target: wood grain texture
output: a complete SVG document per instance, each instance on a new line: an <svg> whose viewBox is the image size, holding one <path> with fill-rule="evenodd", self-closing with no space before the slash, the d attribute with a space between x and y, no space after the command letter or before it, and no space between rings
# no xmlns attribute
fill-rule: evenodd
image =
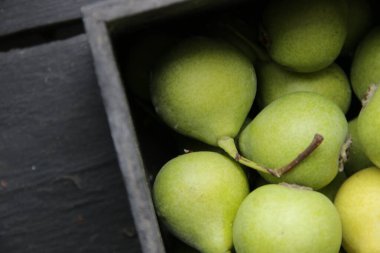
<svg viewBox="0 0 380 253"><path fill-rule="evenodd" d="M0 31L0 36L6 35L24 30L53 24L81 18L80 8L85 5L101 1L102 0L24 0L0 0L0 16L1 20Z"/></svg>
<svg viewBox="0 0 380 253"><path fill-rule="evenodd" d="M91 55L85 34L70 39L25 49L0 53L0 202L0 252L118 252L140 252L140 247L136 236L126 193L121 177L102 102L95 77Z"/></svg>

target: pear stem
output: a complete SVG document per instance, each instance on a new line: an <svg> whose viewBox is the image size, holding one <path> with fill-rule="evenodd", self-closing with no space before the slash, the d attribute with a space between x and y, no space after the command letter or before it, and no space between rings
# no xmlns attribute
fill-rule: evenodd
<svg viewBox="0 0 380 253"><path fill-rule="evenodd" d="M233 138L225 136L219 139L218 140L218 146L223 149L226 153L240 163L256 170L265 173L269 173L268 169L244 157L240 155L237 149Z"/></svg>
<svg viewBox="0 0 380 253"><path fill-rule="evenodd" d="M317 133L315 134L313 139L306 149L301 152L297 157L288 164L282 167L278 168L267 168L263 166L240 155L237 149L233 138L225 136L220 138L218 141L218 146L224 150L228 155L232 157L238 162L246 166L254 169L260 172L267 173L279 178L284 174L290 171L297 165L305 159L321 144L323 140L323 136Z"/></svg>

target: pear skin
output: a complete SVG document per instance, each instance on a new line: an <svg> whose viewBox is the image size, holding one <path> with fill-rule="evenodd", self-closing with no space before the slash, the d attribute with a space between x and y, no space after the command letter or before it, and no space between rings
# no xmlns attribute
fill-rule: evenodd
<svg viewBox="0 0 380 253"><path fill-rule="evenodd" d="M276 99L284 95L299 91L308 91L317 93L328 98L339 106L345 114L349 107L351 100L351 89L349 81L345 73L338 65L334 63L327 67L319 71L311 73L299 73L290 71L273 62L268 62L257 65L258 89L257 99L261 106L261 107L265 107Z"/></svg>
<svg viewBox="0 0 380 253"><path fill-rule="evenodd" d="M370 86L374 89L369 92L373 93L368 100L368 102L362 109L359 114L358 118L357 129L360 142L363 148L364 152L371 162L378 167L380 167L380 111L380 92L377 86Z"/></svg>
<svg viewBox="0 0 380 253"><path fill-rule="evenodd" d="M315 189L319 189L330 183L336 176L340 166L339 162L341 151L347 137L348 125L345 116L338 106L326 98L318 94L310 92L296 92L284 96L274 101L262 110L242 132L239 138L239 147L243 156L262 165L267 168L278 168L288 163L305 149L316 133L321 134L324 138L323 142L303 161L298 164L290 171L277 178L270 174L260 172L261 176L268 181L272 183L284 182L303 185Z"/></svg>
<svg viewBox="0 0 380 253"><path fill-rule="evenodd" d="M206 151L201 151L181 155L171 160L163 166L156 178L153 188L153 197L157 215L166 226L171 233L190 246L204 253L212 253L229 252L232 248L232 224L240 204L249 192L248 180L242 168L233 160L223 155L217 153Z"/></svg>
<svg viewBox="0 0 380 253"><path fill-rule="evenodd" d="M236 216L233 227L234 245L238 253L305 253L338 253L341 244L342 234L341 223L338 212L333 204L327 197L320 193L294 185L287 186L275 184L268 184L255 189L246 198L241 205Z"/></svg>
<svg viewBox="0 0 380 253"><path fill-rule="evenodd" d="M366 93L369 86L373 84L377 84L380 83L380 26L371 29L366 35L360 42L355 52L351 67L351 72L350 76L353 90L356 96L361 100Z"/></svg>
<svg viewBox="0 0 380 253"><path fill-rule="evenodd" d="M270 0L263 12L263 31L262 40L271 58L279 64L297 72L312 72L320 70L332 64L339 55L344 43L347 33L347 4L342 0Z"/></svg>
<svg viewBox="0 0 380 253"><path fill-rule="evenodd" d="M358 124L358 118L354 118L348 122L348 128L349 132L352 142L351 146L349 150L348 160L347 161L344 165L344 170L348 176L350 176L356 172L360 170L368 167L373 166L373 163L369 160L364 151L364 148L360 141L358 134L357 126Z"/></svg>
<svg viewBox="0 0 380 253"><path fill-rule="evenodd" d="M256 92L256 76L254 68L249 59L236 48L226 42L200 37L186 39L164 57L154 72L151 88L152 101L158 114L171 128L180 133L199 140L211 145L217 146L218 139L224 136L235 137L243 124L251 108Z"/></svg>
<svg viewBox="0 0 380 253"><path fill-rule="evenodd" d="M334 202L340 215L343 227L343 246L347 253L371 253L380 252L380 246L379 242L380 234L380 169L375 167L369 167L357 172L348 178L342 185L337 194Z"/></svg>

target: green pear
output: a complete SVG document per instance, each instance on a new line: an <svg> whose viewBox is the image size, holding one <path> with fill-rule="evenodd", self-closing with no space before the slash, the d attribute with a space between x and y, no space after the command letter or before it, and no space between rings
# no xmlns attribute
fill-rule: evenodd
<svg viewBox="0 0 380 253"><path fill-rule="evenodd" d="M367 33L371 26L373 16L369 2L366 0L346 0L348 8L348 18L347 35L342 50L342 54L349 55L353 54L358 43L365 34Z"/></svg>
<svg viewBox="0 0 380 253"><path fill-rule="evenodd" d="M351 139L352 143L350 148L349 150L349 154L348 159L344 166L344 170L346 174L350 176L356 172L362 169L372 166L373 164L364 153L364 148L361 143L359 139L357 127L358 123L358 118L354 118L348 122L348 129Z"/></svg>
<svg viewBox="0 0 380 253"><path fill-rule="evenodd" d="M359 99L363 99L364 95L365 95L367 90L370 85L380 83L380 27L376 27L371 29L369 33L361 40L355 52L351 67L351 72L350 76L353 90L355 94Z"/></svg>
<svg viewBox="0 0 380 253"><path fill-rule="evenodd" d="M312 72L320 70L332 64L339 54L343 46L347 32L347 6L344 0L271 0L263 12L263 30L262 41L267 48L268 52L272 59L281 65L298 72Z"/></svg>
<svg viewBox="0 0 380 253"><path fill-rule="evenodd" d="M283 164L288 164L292 161L294 157L298 157L306 148L315 135L318 134L323 137L323 142L310 154L300 163L296 159L295 164L299 163L296 167L280 177L265 173L259 172L266 180L273 183L278 182L284 182L298 184L318 189L322 188L331 182L335 177L341 164L340 159L347 135L348 129L348 125L345 116L338 106L326 98L318 94L310 92L296 92L284 96L274 101L262 110L242 132L239 138L239 145L242 155L258 163L267 168L280 168Z"/></svg>
<svg viewBox="0 0 380 253"><path fill-rule="evenodd" d="M233 226L233 239L235 248L237 253L296 253L336 253L340 250L342 235L342 227L338 212L331 201L321 193L300 187L289 185L281 185L269 184L260 187L251 192L245 199L241 205L236 216Z"/></svg>
<svg viewBox="0 0 380 253"><path fill-rule="evenodd" d="M351 100L351 89L349 81L345 73L338 65L334 63L327 67L319 71L311 73L302 73L292 72L273 62L266 62L257 66L258 90L257 98L263 108L264 107L283 95L299 91L308 91L320 94L328 98L339 106L344 113L346 113L349 107Z"/></svg>
<svg viewBox="0 0 380 253"><path fill-rule="evenodd" d="M232 247L232 224L239 207L244 198L248 195L249 191L248 181L244 172L238 163L227 157L217 153L206 151L193 152L176 157L165 164L159 172L153 186L153 197L156 210L158 216L172 234L190 246L204 253L214 253L229 252Z"/></svg>
<svg viewBox="0 0 380 253"><path fill-rule="evenodd" d="M368 102L362 109L359 114L358 118L357 129L360 142L363 148L364 152L371 162L378 167L380 167L380 104L380 93L378 90L377 86L371 86L372 90L370 91L371 95L369 95Z"/></svg>
<svg viewBox="0 0 380 253"><path fill-rule="evenodd" d="M218 40L202 37L194 37L183 41L163 57L153 74L151 85L151 97L156 112L165 123L177 132L184 135L201 141L207 144L220 147L239 162L263 173L273 172L253 161L248 160L238 154L234 139L238 135L251 108L256 94L256 75L255 70L250 60L235 47L228 43ZM279 175L285 172L277 173Z"/></svg>
<svg viewBox="0 0 380 253"><path fill-rule="evenodd" d="M343 229L343 246L347 253L374 253L380 252L380 246L379 242L380 234L380 169L375 167L370 167L357 172L348 178L342 185L337 194L334 202L341 218Z"/></svg>
<svg viewBox="0 0 380 253"><path fill-rule="evenodd" d="M153 75L151 90L152 101L158 114L171 128L180 133L199 140L211 145L218 146L218 140L226 136L234 138L238 133L250 110L256 93L256 76L254 68L249 59L237 49L228 43L201 37L186 39L167 54L160 63Z"/></svg>

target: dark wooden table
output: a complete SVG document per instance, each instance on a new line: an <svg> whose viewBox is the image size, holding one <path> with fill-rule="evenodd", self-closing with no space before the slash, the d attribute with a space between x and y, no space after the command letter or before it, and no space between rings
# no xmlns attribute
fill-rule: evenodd
<svg viewBox="0 0 380 253"><path fill-rule="evenodd" d="M80 6L97 1L91 0L1 0L0 5L0 202L0 252L34 252L38 253L97 252L111 253L126 252L134 253L141 252L129 208L128 200L121 177L94 71L92 57L81 19Z"/></svg>

